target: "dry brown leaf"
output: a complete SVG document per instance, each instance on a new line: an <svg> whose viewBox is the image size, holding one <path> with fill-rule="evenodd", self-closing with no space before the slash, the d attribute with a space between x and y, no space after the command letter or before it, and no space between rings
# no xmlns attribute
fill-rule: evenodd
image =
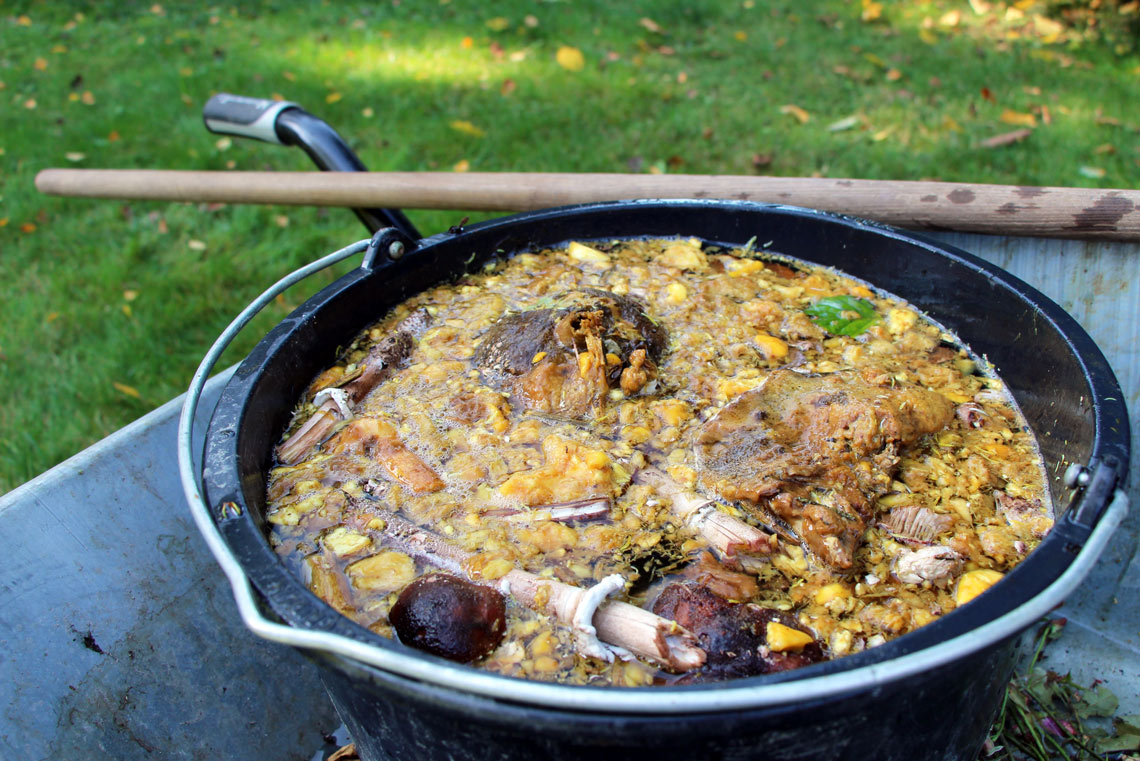
<svg viewBox="0 0 1140 761"><path fill-rule="evenodd" d="M1034 130L1025 128L1001 134L994 136L982 141L980 145L986 148L996 148L1012 144L1020 141L1030 136Z"/></svg>
<svg viewBox="0 0 1140 761"><path fill-rule="evenodd" d="M141 395L139 391L133 387L116 381L115 380L112 384L116 390L125 395L137 399L141 399Z"/></svg>
<svg viewBox="0 0 1140 761"><path fill-rule="evenodd" d="M85 105L94 105L96 101L96 98L90 90L87 90L82 93L81 100Z"/></svg>
<svg viewBox="0 0 1140 761"><path fill-rule="evenodd" d="M26 222L21 225L20 229L22 233L29 234L34 232L37 228L35 224L30 222Z"/></svg>
<svg viewBox="0 0 1140 761"><path fill-rule="evenodd" d="M793 116L800 124L804 124L810 121L810 114L802 108L793 104L785 104L780 107L780 113Z"/></svg>
<svg viewBox="0 0 1140 761"><path fill-rule="evenodd" d="M34 98L30 98L25 100L23 104L24 108L29 110L33 110L37 107L37 103Z"/></svg>
<svg viewBox="0 0 1140 761"><path fill-rule="evenodd" d="M642 17L638 22L640 26L653 33L662 33L661 27L653 20L647 17Z"/></svg>
<svg viewBox="0 0 1140 761"><path fill-rule="evenodd" d="M556 54L556 62L563 68L569 71L574 72L581 71L585 65L585 60L584 56L580 50L574 47L562 45L558 50Z"/></svg>
<svg viewBox="0 0 1140 761"><path fill-rule="evenodd" d="M500 91L503 96L510 96L517 88L516 82L512 79L509 78L504 80L501 86Z"/></svg>
<svg viewBox="0 0 1140 761"><path fill-rule="evenodd" d="M1000 121L1004 123L1017 126L1032 127L1037 127L1037 117L1031 113L1017 112L1010 109L1005 109L999 117Z"/></svg>
<svg viewBox="0 0 1140 761"><path fill-rule="evenodd" d="M277 215L274 219L275 223L278 227L285 228L289 226L290 221L288 216L282 215Z"/></svg>
<svg viewBox="0 0 1140 761"><path fill-rule="evenodd" d="M483 129L466 120L452 120L449 125L455 131L478 138L484 137L487 133Z"/></svg>

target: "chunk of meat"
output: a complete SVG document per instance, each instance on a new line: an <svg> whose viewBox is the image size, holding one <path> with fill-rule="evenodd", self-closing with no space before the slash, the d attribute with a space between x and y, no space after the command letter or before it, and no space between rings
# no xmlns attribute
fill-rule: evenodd
<svg viewBox="0 0 1140 761"><path fill-rule="evenodd" d="M581 418L604 405L609 389L619 384L627 394L637 393L654 377L666 343L666 331L647 316L644 306L634 299L595 289L582 289L564 293L555 300L555 306L506 315L495 323L477 346L473 360L490 386L510 391L528 409L570 418Z"/></svg>
<svg viewBox="0 0 1140 761"><path fill-rule="evenodd" d="M793 617L785 613L753 604L731 603L700 584L689 581L671 584L664 589L653 604L653 613L671 619L694 634L708 657L703 668L686 676L683 682L697 682L758 675L796 668L823 660L822 646ZM771 641L778 632L783 634L778 643Z"/></svg>
<svg viewBox="0 0 1140 761"><path fill-rule="evenodd" d="M942 395L912 386L879 387L868 383L859 374L848 372L811 376L788 370L775 370L763 385L736 398L697 431L696 444L702 482L729 500L747 500L787 521L822 562L839 569L850 569L856 547L873 512L874 501L887 490L897 467L899 448L948 425L954 416L954 405Z"/></svg>
<svg viewBox="0 0 1140 761"><path fill-rule="evenodd" d="M327 444L327 451L333 454L349 451L359 452L378 462L389 477L418 493L436 492L445 485L438 475L417 455L404 444L394 426L386 421L376 418L365 417L354 420L335 435Z"/></svg>
<svg viewBox="0 0 1140 761"><path fill-rule="evenodd" d="M894 559L893 569L895 576L905 584L920 584L927 581L934 583L944 582L960 572L963 566L962 558L951 548L939 545L935 545L913 550L905 550Z"/></svg>

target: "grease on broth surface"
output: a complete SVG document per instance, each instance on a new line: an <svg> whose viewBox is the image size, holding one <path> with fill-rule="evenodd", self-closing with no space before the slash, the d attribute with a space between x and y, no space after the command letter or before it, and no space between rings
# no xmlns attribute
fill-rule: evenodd
<svg viewBox="0 0 1140 761"><path fill-rule="evenodd" d="M317 377L301 401L268 483L270 537L279 555L330 606L381 635L393 636L392 610L438 610L442 630L399 635L415 647L435 637L481 667L503 674L571 683L642 685L723 679L782 670L856 652L913 630L981 594L1036 546L1052 524L1052 512L1036 441L997 378L951 335L902 302L837 272L679 239L581 244L494 261L477 273L415 295L358 336L337 364ZM417 597L414 581L441 572L501 594L506 614L488 618L489 605L430 583L432 602ZM460 631L478 618L479 632Z"/></svg>

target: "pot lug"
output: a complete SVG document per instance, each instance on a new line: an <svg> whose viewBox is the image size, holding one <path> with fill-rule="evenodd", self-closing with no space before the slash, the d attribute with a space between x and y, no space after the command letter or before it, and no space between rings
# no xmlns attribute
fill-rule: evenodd
<svg viewBox="0 0 1140 761"><path fill-rule="evenodd" d="M387 227L379 230L373 235L365 254L362 264L363 268L372 271L389 265L418 248L420 242L409 237L395 227Z"/></svg>

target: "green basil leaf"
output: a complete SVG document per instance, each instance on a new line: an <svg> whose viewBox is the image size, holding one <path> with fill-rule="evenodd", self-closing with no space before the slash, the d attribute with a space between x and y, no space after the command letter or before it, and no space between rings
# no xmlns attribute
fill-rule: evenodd
<svg viewBox="0 0 1140 761"><path fill-rule="evenodd" d="M880 319L872 303L866 299L856 298L849 295L822 298L804 310L814 323L835 335L857 336L863 333Z"/></svg>

